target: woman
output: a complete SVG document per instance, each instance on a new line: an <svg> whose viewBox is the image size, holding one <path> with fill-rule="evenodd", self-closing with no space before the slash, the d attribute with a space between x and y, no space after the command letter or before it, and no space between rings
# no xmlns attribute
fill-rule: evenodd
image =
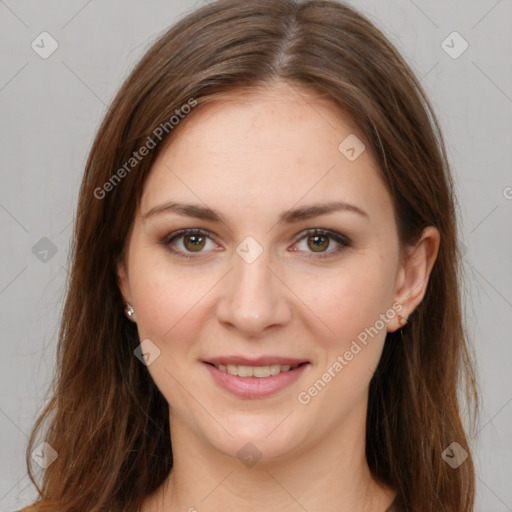
<svg viewBox="0 0 512 512"><path fill-rule="evenodd" d="M331 1L219 0L184 17L154 44L122 86L96 136L83 178L73 241L71 274L60 334L54 395L35 426L26 455L32 482L38 455L44 468L39 500L26 510L155 512L239 510L402 511L472 511L474 496L474 469L457 397L458 383L465 377L467 397L476 400L474 378L461 319L455 202L451 177L439 125L419 82L393 46L375 26L351 7Z"/></svg>

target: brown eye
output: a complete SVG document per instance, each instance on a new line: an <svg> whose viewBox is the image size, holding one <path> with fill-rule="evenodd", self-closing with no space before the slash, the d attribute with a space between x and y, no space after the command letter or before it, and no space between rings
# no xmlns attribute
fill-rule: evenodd
<svg viewBox="0 0 512 512"><path fill-rule="evenodd" d="M343 234L330 230L316 228L303 232L303 236L297 241L292 250L306 253L306 257L318 259L326 258L336 256L346 249L352 246L351 240Z"/></svg>
<svg viewBox="0 0 512 512"><path fill-rule="evenodd" d="M205 242L205 237L201 235L195 234L190 235L183 235L183 243L186 249L192 252L200 251L204 248Z"/></svg>
<svg viewBox="0 0 512 512"><path fill-rule="evenodd" d="M198 257L205 255L210 251L208 249L215 249L215 244L210 233L204 230L190 228L174 232L160 240L161 244L167 247L170 252L179 257L188 259Z"/></svg>
<svg viewBox="0 0 512 512"><path fill-rule="evenodd" d="M317 235L310 235L307 240L308 240L308 247L314 251L312 252L323 252L329 245L329 237L325 235L319 234L321 235L315 234Z"/></svg>

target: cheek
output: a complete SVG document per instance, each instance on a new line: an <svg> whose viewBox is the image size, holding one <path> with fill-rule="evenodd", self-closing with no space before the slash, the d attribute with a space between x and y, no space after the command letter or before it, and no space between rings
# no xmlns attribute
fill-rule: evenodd
<svg viewBox="0 0 512 512"><path fill-rule="evenodd" d="M198 323L192 321L196 310L200 310L202 301L218 280L217 273L203 269L198 266L194 268L184 268L171 264L164 250L151 249L141 250L132 255L130 280L131 289L136 302L136 311L137 323L140 334L151 339L152 337L164 343L179 336L180 331L190 333Z"/></svg>
<svg viewBox="0 0 512 512"><path fill-rule="evenodd" d="M361 402L379 362L386 337L386 324L381 315L390 320L394 317L389 312L390 288L385 279L386 274L381 267L375 266L371 272L367 266L364 271L342 272L334 279L317 282L308 299L323 325L327 326L321 333L317 333L314 340L321 354L317 370L310 378L297 398L300 404L308 406L304 410L314 416L327 409L333 413L328 423L335 423Z"/></svg>
<svg viewBox="0 0 512 512"><path fill-rule="evenodd" d="M336 272L323 273L317 272L310 280L304 279L303 275L297 278L293 288L297 295L310 309L310 315L315 317L322 334L319 338L319 342L323 344L326 350L336 349L341 350L367 328L373 326L381 313L385 312L388 308L393 288L392 273L383 262L382 258L378 256L359 258L355 265L353 260Z"/></svg>
<svg viewBox="0 0 512 512"><path fill-rule="evenodd" d="M149 258L144 260L141 255L140 259L135 258L131 278L131 288L137 304L136 311L137 327L140 340L149 339L159 348L159 355L147 368L153 380L172 408L179 410L186 416L190 407L190 396L186 390L199 384L193 382L198 376L195 372L188 373L192 365L198 365L200 346L196 341L201 339L204 328L208 293L218 279L209 272L200 272L198 267L195 277L188 271L171 266L164 261L154 259L150 263ZM186 389L183 386L186 381Z"/></svg>

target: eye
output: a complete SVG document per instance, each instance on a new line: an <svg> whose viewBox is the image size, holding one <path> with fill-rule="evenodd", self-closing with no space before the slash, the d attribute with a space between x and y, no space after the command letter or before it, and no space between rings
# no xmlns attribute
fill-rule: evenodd
<svg viewBox="0 0 512 512"><path fill-rule="evenodd" d="M306 257L315 258L324 258L332 256L339 253L345 248L351 246L351 241L345 236L335 231L315 228L304 232L302 237L293 245L296 246L306 240L306 249L296 248L292 248L291 251L301 250L311 254ZM170 252L181 258L190 259L196 257L194 253L199 254L204 253L203 249L208 249L208 241L214 246L209 248L214 250L215 244L211 238L212 234L205 230L193 228L180 230L172 233L160 241L161 244L167 247ZM333 245L335 245L334 249L326 250Z"/></svg>
<svg viewBox="0 0 512 512"><path fill-rule="evenodd" d="M306 231L296 244L300 244L302 241L306 242L306 251L314 254L309 256L311 258L324 258L332 256L339 253L344 249L351 246L351 241L345 236L335 231L316 228ZM326 250L333 245L336 245L334 249ZM296 252L296 248L291 250ZM330 243L334 240L334 244Z"/></svg>
<svg viewBox="0 0 512 512"><path fill-rule="evenodd" d="M215 245L211 239L211 234L207 231L200 229L184 229L172 233L159 242L168 248L170 252L180 257L190 259L195 257L193 253L201 253L206 246L208 241ZM178 251L173 245L179 247Z"/></svg>

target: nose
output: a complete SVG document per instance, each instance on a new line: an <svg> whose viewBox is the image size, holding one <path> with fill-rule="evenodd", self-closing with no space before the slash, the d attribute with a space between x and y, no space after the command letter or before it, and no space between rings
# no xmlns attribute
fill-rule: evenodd
<svg viewBox="0 0 512 512"><path fill-rule="evenodd" d="M289 297L291 293L276 270L271 267L265 251L254 261L249 264L236 254L234 256L234 268L226 277L217 307L217 319L228 328L235 329L246 336L253 337L260 335L267 330L288 324L293 316Z"/></svg>

